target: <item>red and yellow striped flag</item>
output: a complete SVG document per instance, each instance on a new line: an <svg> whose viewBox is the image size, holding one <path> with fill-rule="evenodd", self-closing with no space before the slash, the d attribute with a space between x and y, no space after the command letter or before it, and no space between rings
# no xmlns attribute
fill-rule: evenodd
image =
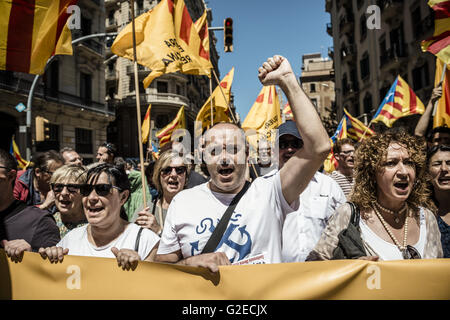
<svg viewBox="0 0 450 320"><path fill-rule="evenodd" d="M435 11L435 30L433 36L423 41L421 45L424 52L426 51L430 52L438 57L445 63L450 64L450 0L429 0L428 5Z"/></svg>
<svg viewBox="0 0 450 320"><path fill-rule="evenodd" d="M144 87L147 88L154 79L164 74L176 72L178 71L184 74L199 75L206 75L210 78L210 70L213 66L209 60L209 54L203 47L202 41L190 16L183 0L163 0L151 10L141 15L135 19L136 48L137 62L153 70L144 80ZM111 48L112 53L133 61L132 26L130 22L118 35Z"/></svg>
<svg viewBox="0 0 450 320"><path fill-rule="evenodd" d="M207 64L210 63L210 46L208 26L207 12L205 8L205 10L203 14L194 24L201 41L200 45L199 46L199 52L198 52L200 56L205 58L205 60L199 60L205 64L205 69L209 69L210 65Z"/></svg>
<svg viewBox="0 0 450 320"><path fill-rule="evenodd" d="M445 126L450 127L450 65L447 65L447 67L444 71L444 63L440 59L436 58L435 86L436 87L440 82L442 77L442 73L445 72L442 84L442 95L438 102L436 113L433 119L433 128L441 126Z"/></svg>
<svg viewBox="0 0 450 320"><path fill-rule="evenodd" d="M382 122L388 127L392 127L393 123L400 118L416 114L423 114L425 109L423 104L406 82L399 76L398 76L385 97L373 118L371 123Z"/></svg>
<svg viewBox="0 0 450 320"><path fill-rule="evenodd" d="M265 139L268 141L272 141L276 138L271 134L271 130L276 128L283 123L282 122L280 111L280 101L275 86L271 85L272 86L264 86L260 92L256 100L242 124L242 129L247 130L255 129L256 134L247 136L249 143L255 148L257 148L258 140Z"/></svg>
<svg viewBox="0 0 450 320"><path fill-rule="evenodd" d="M32 1L18 0L0 0L0 70L5 70L35 74L42 74L49 58L55 54L63 54L72 55L71 34L66 24L68 18L67 7L76 3L76 0L36 0Z"/></svg>
<svg viewBox="0 0 450 320"><path fill-rule="evenodd" d="M345 137L341 136L337 139L343 139L346 137L350 138L356 141L360 141L376 134L373 130L366 126L359 120L350 115L350 114L344 107L345 133Z"/></svg>
<svg viewBox="0 0 450 320"><path fill-rule="evenodd" d="M282 112L285 116L285 118L286 120L294 118L293 117L293 116L291 108L289 102L287 102L282 111Z"/></svg>
<svg viewBox="0 0 450 320"><path fill-rule="evenodd" d="M15 158L17 162L18 168L22 169L26 169L30 163L31 162L27 161L21 157L20 151L16 143L15 144L14 135L12 138L10 150L10 154Z"/></svg>
<svg viewBox="0 0 450 320"><path fill-rule="evenodd" d="M200 137L205 129L207 129L211 126L211 122L215 123L222 122L231 122L229 115L229 111L228 107L230 99L231 89L232 84L234 76L234 66L221 81L215 89L212 94L207 100L202 107L197 115L194 127L195 136ZM213 116L213 121L211 121L211 104L212 102Z"/></svg>
<svg viewBox="0 0 450 320"><path fill-rule="evenodd" d="M149 105L144 118L141 129L142 139L142 143L144 144L148 142L149 135L150 129L150 120L151 104L149 104Z"/></svg>
<svg viewBox="0 0 450 320"><path fill-rule="evenodd" d="M166 144L171 141L171 138L174 131L178 129L184 129L186 128L185 119L184 106L182 106L178 112L177 115L174 120L167 125L167 126L160 130L156 133L156 136L159 140L159 147L160 149Z"/></svg>

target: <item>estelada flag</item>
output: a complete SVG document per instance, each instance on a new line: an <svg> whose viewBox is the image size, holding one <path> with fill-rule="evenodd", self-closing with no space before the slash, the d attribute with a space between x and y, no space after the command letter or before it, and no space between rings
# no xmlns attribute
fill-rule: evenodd
<svg viewBox="0 0 450 320"><path fill-rule="evenodd" d="M149 105L144 118L141 129L142 139L142 143L144 144L148 142L149 135L150 129L150 120L151 104L149 104Z"/></svg>
<svg viewBox="0 0 450 320"><path fill-rule="evenodd" d="M16 143L15 142L14 137L13 135L11 142L10 150L10 154L16 159L18 167L21 169L26 169L30 162L22 158L18 147Z"/></svg>
<svg viewBox="0 0 450 320"><path fill-rule="evenodd" d="M388 127L392 127L393 123L400 118L416 114L423 114L425 109L424 105L409 86L405 80L398 76L391 87L378 109L371 122L371 123L382 122Z"/></svg>
<svg viewBox="0 0 450 320"><path fill-rule="evenodd" d="M209 60L209 54L201 48L203 44L183 0L163 0L151 10L141 15L135 19L136 53L137 59L137 63L150 68L152 71L148 77L144 79L144 87L147 88L154 79L164 74L171 73L178 71L185 74L198 75L206 75L210 77L210 69L213 67ZM111 51L118 56L133 60L132 24L130 23L121 31L111 47Z"/></svg>
<svg viewBox="0 0 450 320"><path fill-rule="evenodd" d="M229 104L232 84L234 76L234 66L220 82L211 95L204 104L197 115L194 127L195 136L199 137L203 134L204 130L211 127L211 123L215 124L221 122L232 122L229 116ZM211 122L211 106L213 111L213 118Z"/></svg>
<svg viewBox="0 0 450 320"><path fill-rule="evenodd" d="M344 107L344 115L345 123L344 121L345 129L345 136L356 141L360 141L371 136L375 135L375 132L371 129L366 126L359 120L350 115L350 114ZM339 137L338 139L343 139L343 137Z"/></svg>
<svg viewBox="0 0 450 320"><path fill-rule="evenodd" d="M443 72L446 72L443 78L442 87L442 96L438 101L436 113L433 119L433 128L441 126L445 126L450 127L450 65L447 65L444 71L444 63L440 59L436 58L435 86L436 87L441 80Z"/></svg>
<svg viewBox="0 0 450 320"><path fill-rule="evenodd" d="M290 119L294 117L293 116L291 108L289 102L287 102L284 107L282 111L282 112L285 116L286 119Z"/></svg>
<svg viewBox="0 0 450 320"><path fill-rule="evenodd" d="M264 86L263 87L256 100L242 124L242 128L247 131L252 129L256 131L256 134L247 136L249 142L253 147L257 148L258 139L264 139L268 141L273 141L275 137L272 134L272 129L276 129L282 122L280 111L280 101L274 85Z"/></svg>
<svg viewBox="0 0 450 320"><path fill-rule="evenodd" d="M439 58L444 62L450 65L450 0L429 0L428 5L434 10L435 16L435 28L433 36L425 40L421 43L422 50L430 52L435 55Z"/></svg>
<svg viewBox="0 0 450 320"><path fill-rule="evenodd" d="M35 74L43 74L47 61L52 55L61 54L72 55L71 33L66 24L69 15L67 11L68 6L76 4L77 0L37 0L33 1L15 0L0 0L0 70L5 70Z"/></svg>
<svg viewBox="0 0 450 320"><path fill-rule="evenodd" d="M156 133L156 136L159 140L159 145L160 149L166 144L171 141L172 135L176 129L184 129L186 128L185 119L184 106L182 106L179 110L174 120L167 125L167 126L160 130Z"/></svg>

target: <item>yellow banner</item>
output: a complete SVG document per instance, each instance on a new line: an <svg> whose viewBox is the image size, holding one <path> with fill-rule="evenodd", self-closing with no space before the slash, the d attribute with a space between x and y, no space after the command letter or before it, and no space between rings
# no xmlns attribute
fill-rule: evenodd
<svg viewBox="0 0 450 320"><path fill-rule="evenodd" d="M393 261L385 262L373 262L358 260L347 260L220 267L220 273L214 276L205 269L192 267L144 262L140 262L135 271L125 271L118 267L115 259L72 256L66 256L62 264L52 264L47 260L43 260L39 254L26 252L22 262L13 264L0 249L0 299L30 299L34 300L49 299L67 300L78 299L117 299L186 300L286 300L309 299L382 299L386 300L421 299L450 299L450 259Z"/></svg>

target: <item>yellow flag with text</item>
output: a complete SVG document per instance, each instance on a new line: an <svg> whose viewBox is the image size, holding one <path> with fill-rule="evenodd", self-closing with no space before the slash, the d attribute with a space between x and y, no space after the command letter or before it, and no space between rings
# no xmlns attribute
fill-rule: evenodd
<svg viewBox="0 0 450 320"><path fill-rule="evenodd" d="M154 79L164 74L171 73L178 71L185 74L200 75L206 75L210 77L210 69L213 67L209 60L209 53L202 49L203 44L183 0L163 0L151 10L141 15L135 19L136 50L137 62L153 70L150 74L144 81L144 87L147 88ZM111 51L115 54L133 61L132 27L131 23L121 31L112 45Z"/></svg>
<svg viewBox="0 0 450 320"><path fill-rule="evenodd" d="M274 85L269 86L264 86L260 92L256 100L242 124L242 128L246 131L252 129L256 131L256 134L247 136L250 144L256 148L259 139L265 139L272 142L274 138L271 133L271 129L276 129L282 123L279 98Z"/></svg>
<svg viewBox="0 0 450 320"><path fill-rule="evenodd" d="M231 122L229 115L229 109L228 105L230 100L231 88L234 76L234 66L228 73L221 81L215 89L212 94L204 104L197 115L194 129L196 137L200 137L204 130L210 127L212 122L214 123L223 122ZM211 120L211 107L213 111L213 118L211 122Z"/></svg>

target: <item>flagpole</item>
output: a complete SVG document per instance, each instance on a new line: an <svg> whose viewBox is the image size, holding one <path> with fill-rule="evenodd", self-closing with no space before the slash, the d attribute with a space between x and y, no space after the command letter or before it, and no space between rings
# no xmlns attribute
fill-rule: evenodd
<svg viewBox="0 0 450 320"><path fill-rule="evenodd" d="M210 107L211 123L211 128L214 124L213 115L213 107L212 90L212 79L210 76L209 81L210 97Z"/></svg>
<svg viewBox="0 0 450 320"><path fill-rule="evenodd" d="M135 87L136 102L137 110L136 114L137 114L138 139L140 164L141 168L142 192L144 209L147 205L146 194L147 186L145 178L145 174L144 161L142 140L141 123L140 93L139 92L138 68L136 50L135 24L134 0L131 0L131 6L132 28L133 52L134 71Z"/></svg>
<svg viewBox="0 0 450 320"><path fill-rule="evenodd" d="M226 97L226 96L221 86L220 85L220 81L217 76L214 69L211 69L218 84L220 90L224 98L227 103L230 113L231 116L234 123L237 124L237 121L233 113L230 102L229 101Z"/></svg>

